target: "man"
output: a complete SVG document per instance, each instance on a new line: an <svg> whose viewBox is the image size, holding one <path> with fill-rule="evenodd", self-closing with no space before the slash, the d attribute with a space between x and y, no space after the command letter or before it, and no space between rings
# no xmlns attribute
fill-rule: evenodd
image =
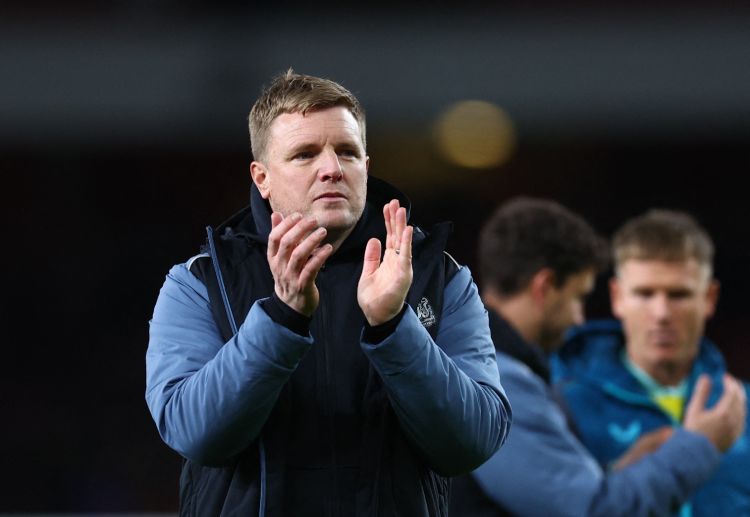
<svg viewBox="0 0 750 517"><path fill-rule="evenodd" d="M592 290L596 273L606 265L606 246L586 221L555 202L518 197L501 206L485 224L480 237L479 258L482 281L482 297L490 313L490 327L497 350L497 360L503 384L514 406L514 426L504 447L470 476L455 481L450 514L465 517L509 515L528 516L613 516L666 515L709 477L721 459L716 447L732 441L743 427L731 415L744 409L737 395L725 395L717 410L705 410L702 396L694 397L684 429L661 429L645 437L623 456L613 470L605 473L575 436L550 387L550 377L547 355L560 345L566 328L584 321L584 297Z"/></svg>
<svg viewBox="0 0 750 517"><path fill-rule="evenodd" d="M594 322L576 331L560 354L559 375L564 377L563 392L585 444L601 464L608 465L642 435L662 426L674 426L676 433L689 429L696 416L695 400L712 407L708 414L728 411L732 427L740 425L746 434L746 386L727 375L723 358L715 346L702 336L707 319L714 313L719 288L712 276L713 245L706 231L687 213L661 210L652 210L625 223L613 238L615 275L610 284L612 313L622 322ZM711 441L725 454L716 472L682 509L681 516L750 515L750 452L747 447L747 435L731 434ZM696 448L685 448L685 456L692 465L697 457Z"/></svg>
<svg viewBox="0 0 750 517"><path fill-rule="evenodd" d="M181 515L341 516L446 515L450 476L471 470L488 458L504 441L510 422L510 408L499 380L485 312L469 272L444 255L447 227L438 227L429 236L407 224L408 200L393 187L368 175L364 114L358 101L347 89L329 80L289 72L278 77L263 92L250 112L250 132L253 155L251 205L208 234L208 252L172 268L160 293L151 323L147 363L147 401L162 438L185 458L180 484Z"/></svg>

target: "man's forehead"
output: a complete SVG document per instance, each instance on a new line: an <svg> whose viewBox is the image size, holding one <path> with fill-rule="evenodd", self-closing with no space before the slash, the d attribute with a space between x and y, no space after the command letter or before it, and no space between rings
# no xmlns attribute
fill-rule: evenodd
<svg viewBox="0 0 750 517"><path fill-rule="evenodd" d="M638 259L632 258L624 261L617 269L617 276L621 281L632 282L651 282L658 283L671 281L696 282L707 281L710 276L710 268L706 265L700 264L697 260L692 258L680 260Z"/></svg>
<svg viewBox="0 0 750 517"><path fill-rule="evenodd" d="M339 106L318 110L310 110L303 114L302 112L282 113L275 118L270 127L270 137L285 143L308 139L319 139L328 136L336 136L340 138L352 138L361 140L361 131L356 119L348 108Z"/></svg>

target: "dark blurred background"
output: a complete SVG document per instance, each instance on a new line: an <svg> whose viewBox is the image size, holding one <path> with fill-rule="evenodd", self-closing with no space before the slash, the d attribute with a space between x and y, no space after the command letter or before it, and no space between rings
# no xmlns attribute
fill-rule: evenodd
<svg viewBox="0 0 750 517"><path fill-rule="evenodd" d="M197 253L207 224L217 224L246 203L249 191L247 113L265 81L288 68L337 80L357 94L367 110L371 173L397 184L414 200L416 223L426 226L445 219L457 223L450 248L460 262L475 265L475 236L482 220L503 200L520 194L553 198L584 215L607 236L625 219L653 206L690 210L712 233L718 249L716 272L722 283L722 300L708 331L726 355L735 374L750 378L746 301L750 286L750 210L744 178L750 167L750 11L739 2L705 1L641 2L483 2L400 4L301 4L272 2L262 7L239 1L71 1L64 3L46 1L4 6L0 24L0 165L8 250L2 311L6 357L2 377L3 436L0 442L0 512L175 512L180 459L161 442L143 400L148 320L168 267ZM609 314L603 276L589 302L590 316Z"/></svg>

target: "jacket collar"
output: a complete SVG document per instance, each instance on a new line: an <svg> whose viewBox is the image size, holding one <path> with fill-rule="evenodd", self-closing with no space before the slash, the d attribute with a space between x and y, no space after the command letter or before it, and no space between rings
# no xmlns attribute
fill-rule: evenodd
<svg viewBox="0 0 750 517"><path fill-rule="evenodd" d="M373 176L368 176L366 203L363 212L354 229L337 251L334 257L342 258L354 251L359 255L369 239L375 237L383 240L386 234L384 222L382 216L382 206L392 199L398 199L401 205L407 209L407 221L411 212L411 203L407 196L388 183ZM218 227L216 233L224 238L240 237L250 241L266 244L271 228L271 211L269 203L261 195L256 186L252 183L250 194L250 205L232 216Z"/></svg>
<svg viewBox="0 0 750 517"><path fill-rule="evenodd" d="M490 308L487 308L489 319L489 325L493 342L497 350L510 356L526 365L537 375L543 379L546 384L550 384L550 371L547 357L540 347L536 345L525 341L517 331L500 315Z"/></svg>
<svg viewBox="0 0 750 517"><path fill-rule="evenodd" d="M563 347L559 350L553 363L555 367L555 379L576 378L584 379L589 383L622 393L630 393L645 397L645 391L641 385L622 363L621 356L625 341L620 322L615 320L592 320L581 326L571 330ZM695 360L688 380L690 393L698 376L705 373L713 377L716 385L712 391L717 394L721 376L726 370L726 365L718 348L704 336L700 341L698 355Z"/></svg>

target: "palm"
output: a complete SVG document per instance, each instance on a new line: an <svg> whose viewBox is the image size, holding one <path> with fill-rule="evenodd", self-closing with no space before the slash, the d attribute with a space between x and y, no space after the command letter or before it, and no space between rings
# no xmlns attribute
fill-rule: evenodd
<svg viewBox="0 0 750 517"><path fill-rule="evenodd" d="M406 225L406 216L405 209L399 207L398 201L394 200L383 208L387 232L385 252L381 263L381 242L374 238L368 242L365 254L362 274L358 286L358 302L369 323L373 325L384 323L398 314L402 307L412 281L411 248L412 228Z"/></svg>

